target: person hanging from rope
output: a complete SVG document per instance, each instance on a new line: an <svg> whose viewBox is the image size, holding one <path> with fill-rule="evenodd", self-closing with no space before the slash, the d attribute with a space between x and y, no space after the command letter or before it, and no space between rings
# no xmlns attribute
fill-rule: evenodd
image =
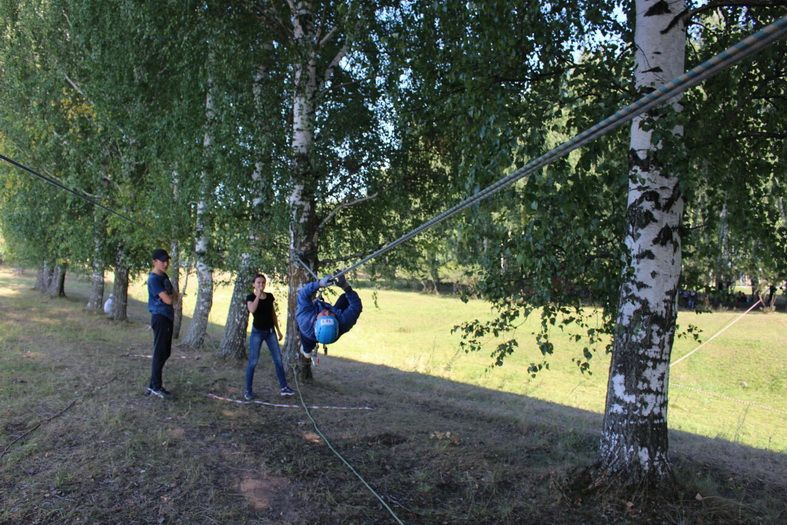
<svg viewBox="0 0 787 525"><path fill-rule="evenodd" d="M305 378L310 378L310 363L315 349L318 344L328 345L338 340L340 336L349 331L356 323L362 311L362 303L360 298L348 283L343 274L335 279L331 276L327 276L322 279L305 284L298 293L295 317L299 330L301 342L301 362ZM344 292L333 305L325 301L320 297L314 298L315 294L321 288L325 288L333 284L340 287Z"/></svg>

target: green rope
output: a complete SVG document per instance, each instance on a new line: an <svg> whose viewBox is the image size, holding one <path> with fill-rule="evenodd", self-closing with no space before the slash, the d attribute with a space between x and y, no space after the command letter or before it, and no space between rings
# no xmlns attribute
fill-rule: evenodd
<svg viewBox="0 0 787 525"><path fill-rule="evenodd" d="M391 515L398 524L404 525L404 522L400 519L383 499L366 481L340 453L335 449L326 436L322 433L304 401L297 378L298 372L293 366L294 377L296 388L302 405L317 434L321 437L329 448L348 468L363 484L380 502Z"/></svg>

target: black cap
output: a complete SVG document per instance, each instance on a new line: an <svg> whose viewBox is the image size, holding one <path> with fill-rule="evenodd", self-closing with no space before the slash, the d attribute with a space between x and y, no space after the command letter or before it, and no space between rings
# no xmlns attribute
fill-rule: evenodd
<svg viewBox="0 0 787 525"><path fill-rule="evenodd" d="M171 258L170 257L166 250L159 248L155 250L154 250L152 254L152 259L154 260L167 261Z"/></svg>

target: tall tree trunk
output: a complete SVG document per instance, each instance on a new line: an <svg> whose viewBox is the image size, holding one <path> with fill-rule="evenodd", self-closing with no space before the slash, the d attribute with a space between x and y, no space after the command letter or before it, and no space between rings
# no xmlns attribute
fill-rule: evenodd
<svg viewBox="0 0 787 525"><path fill-rule="evenodd" d="M183 306L183 294L180 289L180 281L181 255L180 244L178 240L173 240L170 247L170 258L169 277L175 291L178 292L178 299L173 306L174 313L173 326L173 339L179 339L182 324ZM180 179L178 171L173 169L172 176L172 183L173 205L180 206Z"/></svg>
<svg viewBox="0 0 787 525"><path fill-rule="evenodd" d="M219 352L222 357L233 357L240 360L245 356L245 345L249 314L245 299L253 280L250 263L251 257L249 253L242 254L234 286L231 301L225 326L225 330L220 345Z"/></svg>
<svg viewBox="0 0 787 525"><path fill-rule="evenodd" d="M65 297L64 284L66 274L67 266L66 264L58 264L54 267L54 271L51 279L49 283L48 293L50 298Z"/></svg>
<svg viewBox="0 0 787 525"><path fill-rule="evenodd" d="M128 317L127 307L128 303L129 269L125 254L123 248L119 247L116 252L113 291L114 298L112 315L112 319L116 321L126 321Z"/></svg>
<svg viewBox="0 0 787 525"><path fill-rule="evenodd" d="M294 74L293 125L291 148L293 160L292 190L288 200L290 211L289 227L290 247L290 259L288 267L288 292L287 331L283 352L285 361L293 363L298 355L299 338L295 316L297 293L301 286L311 278L294 257L298 257L316 272L318 252L316 242L316 231L319 224L315 208L317 177L311 162L314 143L315 105L318 87L317 68L317 56L313 42L315 41L312 3L307 1L297 1L292 18L295 42L304 58L296 66Z"/></svg>
<svg viewBox="0 0 787 525"><path fill-rule="evenodd" d="M653 141L654 113L641 115L632 122L630 140L630 165L625 243L630 257L621 287L602 434L599 450L599 482L623 485L657 485L669 479L671 472L668 456L667 402L669 363L674 338L677 309L677 293L681 267L681 250L680 227L684 205L677 173L671 173L659 164L658 155L678 153L662 150L663 144ZM685 29L680 23L665 34L660 33L685 7L684 1L637 0L635 38L636 49L635 84L640 93L649 92L682 73L684 69ZM682 128L676 127L671 132L682 136ZM673 110L679 111L678 101L673 101ZM669 107L659 112L669 113Z"/></svg>
<svg viewBox="0 0 787 525"><path fill-rule="evenodd" d="M213 140L212 135L212 129L214 112L210 80L206 98L206 127L203 143L203 164L204 168L201 174L200 194L196 216L195 253L198 284L197 300L190 325L184 343L194 349L200 349L203 345L207 331L208 319L212 307L213 297L213 270L208 261L208 253L210 240L208 223L208 205L211 189L209 167L212 163L210 158Z"/></svg>
<svg viewBox="0 0 787 525"><path fill-rule="evenodd" d="M252 254L248 251L241 254L223 337L220 346L220 355L225 358L232 356L239 360L243 359L246 355L246 336L249 314L245 299L247 292L253 282L252 265ZM263 161L257 160L251 176L255 193L252 202L252 211L248 229L248 250L256 250L261 246L266 222L266 209L264 196L268 190L267 180L263 175ZM262 82L268 73L264 66L260 66L255 73L252 91L256 109L262 107Z"/></svg>
<svg viewBox="0 0 787 525"><path fill-rule="evenodd" d="M46 262L42 262L38 269L37 275L36 282L33 289L38 291L42 293L48 288L48 281L47 277L48 273L48 266Z"/></svg>
<svg viewBox="0 0 787 525"><path fill-rule="evenodd" d="M168 274L174 290L179 293L179 298L173 305L174 312L173 329L173 339L178 339L179 337L182 321L182 297L180 294L180 268L181 264L180 249L180 243L176 240L171 243L170 250L170 265Z"/></svg>
<svg viewBox="0 0 787 525"><path fill-rule="evenodd" d="M48 294L54 277L55 267L54 263L50 263L49 261L43 261L37 280L36 289L42 294Z"/></svg>
<svg viewBox="0 0 787 525"><path fill-rule="evenodd" d="M104 280L105 266L103 256L103 248L105 235L105 231L102 219L103 215L96 212L94 222L95 226L94 231L94 250L92 260L91 289L86 307L87 310L93 313L102 313L104 289L105 284Z"/></svg>
<svg viewBox="0 0 787 525"><path fill-rule="evenodd" d="M727 205L725 201L721 210L718 237L719 252L717 255L715 267L715 286L721 300L728 292L733 280L731 273L731 267L729 245L729 236L728 213Z"/></svg>

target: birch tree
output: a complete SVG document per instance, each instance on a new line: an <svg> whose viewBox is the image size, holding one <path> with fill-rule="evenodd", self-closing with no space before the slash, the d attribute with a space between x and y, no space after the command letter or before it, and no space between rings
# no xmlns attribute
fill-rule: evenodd
<svg viewBox="0 0 787 525"><path fill-rule="evenodd" d="M208 214L211 201L212 177L210 170L213 141L213 128L215 114L211 81L209 77L204 107L205 113L205 130L202 144L204 161L202 170L200 174L200 186L198 198L196 205L196 215L194 237L194 252L198 283L197 298L191 322L183 343L195 349L202 347L207 331L208 317L213 303L213 269L208 257L211 233Z"/></svg>
<svg viewBox="0 0 787 525"><path fill-rule="evenodd" d="M240 253L237 264L231 301L219 352L224 357L232 356L239 360L246 355L245 345L249 314L245 300L256 272L268 267L268 273L281 268L278 239L281 235L279 211L282 207L275 199L275 164L272 159L285 153L281 150L284 127L280 125L283 97L281 77L272 73L271 69L275 59L271 57L273 47L270 41L264 40L255 57L259 64L252 77L248 108L244 106L252 118L240 121L253 132L248 137L252 144L249 163L253 168L249 179L242 187L249 192L245 196L237 196L237 208L245 204L250 208L248 216L244 215L247 224L245 234L239 237L237 249Z"/></svg>
<svg viewBox="0 0 787 525"><path fill-rule="evenodd" d="M675 333L678 285L681 271L681 246L680 229L684 206L679 174L674 166L665 165L661 160L666 148L680 148L679 140L667 144L654 131L666 127L657 119L665 118L673 128L667 132L679 137L684 133L680 124L662 114L680 111L679 101L673 99L672 106L640 115L632 121L630 137L630 163L625 243L628 259L620 292L602 435L599 449L600 477L607 480L621 476L626 484L657 484L668 478L670 471L668 455L667 396L670 357ZM682 24L674 25L668 32L663 29L686 8L683 0L664 1L638 0L636 4L634 86L643 96L684 72L686 33ZM678 156L678 151L667 151L671 156Z"/></svg>
<svg viewBox="0 0 787 525"><path fill-rule="evenodd" d="M282 46L288 72L287 84L291 125L288 141L289 172L287 205L289 212L287 338L284 347L285 356L294 357L299 343L294 317L296 296L301 284L313 278L297 259L315 272L325 272L321 258L330 259L329 250L319 248L330 238L337 223L352 214L353 209L362 208L373 199L372 181L379 175L384 142L374 107L377 102L379 89L375 84L379 70L378 43L373 37L380 22L378 8L386 2L289 0L259 3L255 12L262 24L274 33L276 42ZM346 233L358 233L357 228Z"/></svg>

